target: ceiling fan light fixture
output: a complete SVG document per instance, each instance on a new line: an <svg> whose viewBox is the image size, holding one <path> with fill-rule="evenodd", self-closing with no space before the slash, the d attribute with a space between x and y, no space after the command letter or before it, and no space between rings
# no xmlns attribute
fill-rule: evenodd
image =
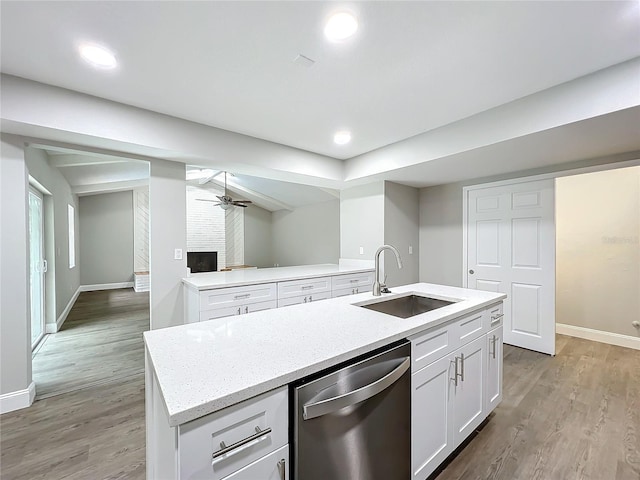
<svg viewBox="0 0 640 480"><path fill-rule="evenodd" d="M232 205L228 203L220 203L220 205L219 205L221 209L225 210L229 209Z"/></svg>

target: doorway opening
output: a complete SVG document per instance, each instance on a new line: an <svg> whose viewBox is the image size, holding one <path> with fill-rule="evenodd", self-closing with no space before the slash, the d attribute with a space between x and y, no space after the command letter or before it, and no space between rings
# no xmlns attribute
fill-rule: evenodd
<svg viewBox="0 0 640 480"><path fill-rule="evenodd" d="M48 304L45 314L33 316L32 339L41 338L32 358L32 373L36 388L36 400L144 374L144 348L142 332L149 330L148 201L149 162L109 155L51 146L33 145L26 149L27 166L35 184L46 189L44 237L53 243L53 247L37 251L36 214L30 217L30 235L32 242L32 311L40 313L45 302L38 304L39 294L38 273L46 284L46 300L53 303L50 313ZM139 289L134 289L135 273L143 269L146 274L146 288L138 282ZM30 192L29 205L36 213L39 202ZM55 269L45 276L46 258ZM137 229L135 223L143 218L148 224ZM47 213L54 215L51 224L47 227ZM138 203L142 212L136 214Z"/></svg>
<svg viewBox="0 0 640 480"><path fill-rule="evenodd" d="M638 160L621 164L528 177L472 186L464 188L463 257L464 278L462 286L506 293L510 297L505 303L505 343L554 355L556 332L631 348L640 349L640 181L640 168ZM550 206L540 218L535 210L544 203L545 192L536 192L546 181ZM514 270L522 270L528 280L512 280ZM526 298L522 312L514 307L515 302ZM516 207L525 207L523 215L512 214ZM549 274L539 278L533 278L544 270Z"/></svg>

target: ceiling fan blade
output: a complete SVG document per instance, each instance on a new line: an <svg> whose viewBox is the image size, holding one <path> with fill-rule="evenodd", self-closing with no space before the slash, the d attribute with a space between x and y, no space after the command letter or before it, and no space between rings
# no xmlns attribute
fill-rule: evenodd
<svg viewBox="0 0 640 480"><path fill-rule="evenodd" d="M216 200L208 199L196 199L197 201L210 202L216 202Z"/></svg>
<svg viewBox="0 0 640 480"><path fill-rule="evenodd" d="M249 200L234 200L234 202L238 202L247 204L251 204L253 202Z"/></svg>
<svg viewBox="0 0 640 480"><path fill-rule="evenodd" d="M224 196L217 196L215 197L219 199L219 201L223 202L224 200Z"/></svg>

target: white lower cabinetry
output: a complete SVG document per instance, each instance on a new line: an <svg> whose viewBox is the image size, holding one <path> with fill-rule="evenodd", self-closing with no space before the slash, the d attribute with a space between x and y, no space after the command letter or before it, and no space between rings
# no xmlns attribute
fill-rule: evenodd
<svg viewBox="0 0 640 480"><path fill-rule="evenodd" d="M486 401L485 410L488 412L492 411L502 400L503 356L503 340L502 325L487 334L486 339L487 343L486 350L486 377L487 381L486 388Z"/></svg>
<svg viewBox="0 0 640 480"><path fill-rule="evenodd" d="M458 445L478 427L485 417L484 412L485 380L485 346L486 340L484 336L473 341L453 353L453 380L449 382L449 397L453 399L454 445ZM457 381L454 379L457 374Z"/></svg>
<svg viewBox="0 0 640 480"><path fill-rule="evenodd" d="M372 271L353 274L331 275L296 280L232 287L215 288L200 291L188 288L184 289L185 317L186 323L192 323L287 306L315 302L331 298L361 293L370 292L372 288L374 272Z"/></svg>
<svg viewBox="0 0 640 480"><path fill-rule="evenodd" d="M438 465L444 461L453 450L453 424L452 420L453 410L449 395L449 388L451 364L451 358L447 356L412 374L412 437L411 441L412 449L412 465L413 479L425 479Z"/></svg>
<svg viewBox="0 0 640 480"><path fill-rule="evenodd" d="M258 479L273 480L289 479L288 410L288 388L285 386L173 428L158 421L159 414L164 413L161 406L152 404L160 398L147 398L147 409L155 412L156 422L153 426L151 435L146 438L151 444L152 459L147 468L148 480L165 479L194 480L254 480ZM158 388L154 378L152 388Z"/></svg>
<svg viewBox="0 0 640 480"><path fill-rule="evenodd" d="M495 308L491 307L483 311L476 312L448 325L429 330L410 338L412 345L412 474L413 480L425 480L482 422L499 403L502 397L502 326L487 333L490 322L488 318ZM425 361L431 362L425 367Z"/></svg>
<svg viewBox="0 0 640 480"><path fill-rule="evenodd" d="M224 480L289 480L289 476L288 472L289 466L289 444L275 451L252 463L232 474L224 478Z"/></svg>

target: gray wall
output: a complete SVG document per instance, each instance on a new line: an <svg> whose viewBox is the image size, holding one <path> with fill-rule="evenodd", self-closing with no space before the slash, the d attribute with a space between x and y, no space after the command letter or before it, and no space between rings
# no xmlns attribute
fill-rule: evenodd
<svg viewBox="0 0 640 480"><path fill-rule="evenodd" d="M340 196L340 257L347 259L372 260L376 251L384 242L384 181L349 188L341 191ZM359 253L359 247L363 247L363 254Z"/></svg>
<svg viewBox="0 0 640 480"><path fill-rule="evenodd" d="M462 188L466 186L514 178L518 178L553 172L557 172L636 159L640 158L640 152L630 152L625 154L602 158L591 159L568 163L562 165L518 172L498 176L481 178L450 184L424 188L420 190L420 229L419 233L420 251L420 264L419 277L420 281L456 286L462 286L463 241L462 223L463 207Z"/></svg>
<svg viewBox="0 0 640 480"><path fill-rule="evenodd" d="M79 202L80 281L82 285L90 285L129 282L133 281L134 263L134 243L133 239L134 231L133 192L128 190L123 192L109 193L80 197Z"/></svg>
<svg viewBox="0 0 640 480"><path fill-rule="evenodd" d="M283 266L330 263L337 263L340 255L340 224L341 206L338 199L297 208L293 211L278 211L272 213L272 242L273 262Z"/></svg>
<svg viewBox="0 0 640 480"><path fill-rule="evenodd" d="M28 219L27 195L28 189L28 176L24 158L24 145L18 138L2 134L0 146L0 290L0 395L27 389L32 380L31 365L29 290Z"/></svg>
<svg viewBox="0 0 640 480"><path fill-rule="evenodd" d="M388 251L384 251L384 271L387 276L386 285L391 286L404 285L419 282L419 193L418 189L386 181L384 185L384 243L392 245L399 251L404 267L399 271L394 253ZM409 246L412 246L412 254L409 254Z"/></svg>
<svg viewBox="0 0 640 480"><path fill-rule="evenodd" d="M150 166L149 195L150 209L150 321L152 330L184 323L182 285L181 281L186 275L186 165L180 163L162 160L152 160ZM174 260L174 249L183 249L183 260Z"/></svg>
<svg viewBox="0 0 640 480"><path fill-rule="evenodd" d="M50 267L48 274L55 274L55 315L56 319L61 315L80 286L80 273L78 197L72 193L70 185L58 170L48 165L46 153L38 148L26 147L24 153L29 174L50 192L53 205L53 230L55 254L54 263L47 259ZM75 252L76 264L75 268L69 268L68 232L68 204L73 206L75 210ZM46 206L47 200L45 195L45 215L47 210ZM51 285L47 281L47 286Z"/></svg>
<svg viewBox="0 0 640 480"><path fill-rule="evenodd" d="M272 212L250 204L244 211L244 252L245 264L255 266L259 268L272 267L274 263L272 255Z"/></svg>
<svg viewBox="0 0 640 480"><path fill-rule="evenodd" d="M556 319L559 323L630 336L639 336L640 330L631 325L640 318L640 166L561 178L556 181Z"/></svg>

